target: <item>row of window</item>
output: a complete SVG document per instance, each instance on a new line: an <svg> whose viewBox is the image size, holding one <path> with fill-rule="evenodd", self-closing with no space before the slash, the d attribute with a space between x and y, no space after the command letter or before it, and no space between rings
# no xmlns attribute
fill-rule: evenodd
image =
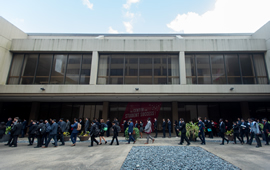
<svg viewBox="0 0 270 170"><path fill-rule="evenodd" d="M154 54L112 54L110 55L100 55L99 61L98 80L97 84L179 84L179 62L178 55Z"/></svg>
<svg viewBox="0 0 270 170"><path fill-rule="evenodd" d="M30 54L14 54L11 66L9 76L7 83L10 84L89 84L90 80L91 63L92 55L90 54Z"/></svg>
<svg viewBox="0 0 270 170"><path fill-rule="evenodd" d="M99 59L97 84L179 84L179 54L138 54L100 54ZM92 54L14 54L11 65L7 84L89 84L90 80ZM263 54L186 54L185 58L186 80L187 84L268 84L267 71Z"/></svg>
<svg viewBox="0 0 270 170"><path fill-rule="evenodd" d="M267 72L263 53L262 54L205 54L194 54L190 55L186 55L185 58L186 76L187 84L268 84Z"/></svg>

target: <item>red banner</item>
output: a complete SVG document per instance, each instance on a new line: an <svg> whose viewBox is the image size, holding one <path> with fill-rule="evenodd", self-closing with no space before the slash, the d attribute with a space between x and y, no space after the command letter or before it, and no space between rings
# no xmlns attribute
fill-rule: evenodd
<svg viewBox="0 0 270 170"><path fill-rule="evenodd" d="M129 119L132 119L135 127L135 123L137 119L138 123L140 123L140 121L142 121L144 126L146 126L148 117L149 118L151 118L152 128L153 131L154 119L154 118L158 118L159 113L160 111L161 103L148 102L144 103L134 102L130 102L132 103L128 103L125 112L121 121L121 125L123 121L124 120L129 121Z"/></svg>

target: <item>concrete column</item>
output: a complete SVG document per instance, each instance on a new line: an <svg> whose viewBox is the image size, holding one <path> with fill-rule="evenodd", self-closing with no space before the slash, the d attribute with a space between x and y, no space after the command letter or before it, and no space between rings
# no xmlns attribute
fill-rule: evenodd
<svg viewBox="0 0 270 170"><path fill-rule="evenodd" d="M268 50L265 54L265 59L268 75L268 81L270 85L270 39L267 41L269 45L267 46L268 48Z"/></svg>
<svg viewBox="0 0 270 170"><path fill-rule="evenodd" d="M98 60L99 62L98 53L97 51L93 51L92 56L91 72L90 83L90 85L96 85L97 81L98 67Z"/></svg>
<svg viewBox="0 0 270 170"><path fill-rule="evenodd" d="M172 120L171 121L173 126L175 120L178 120L178 103L176 102L172 102ZM173 133L175 133L175 129L172 125Z"/></svg>
<svg viewBox="0 0 270 170"><path fill-rule="evenodd" d="M38 119L38 115L40 107L40 102L34 102L32 103L31 112L30 113L28 122L30 122L30 120L37 120Z"/></svg>
<svg viewBox="0 0 270 170"><path fill-rule="evenodd" d="M108 118L109 104L109 102L103 102L103 108L102 117L105 122L106 122L106 121Z"/></svg>
<svg viewBox="0 0 270 170"><path fill-rule="evenodd" d="M241 102L241 108L242 118L246 120L246 119L250 118L250 114L249 109L248 102Z"/></svg>
<svg viewBox="0 0 270 170"><path fill-rule="evenodd" d="M183 51L179 52L179 66L180 70L179 68L180 72L180 84L186 84L186 76L185 61L185 53L186 52Z"/></svg>

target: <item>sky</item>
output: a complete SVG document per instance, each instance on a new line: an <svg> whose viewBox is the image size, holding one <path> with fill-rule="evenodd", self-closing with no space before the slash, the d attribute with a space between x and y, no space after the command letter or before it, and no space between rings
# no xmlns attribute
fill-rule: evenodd
<svg viewBox="0 0 270 170"><path fill-rule="evenodd" d="M0 16L1 16L26 33L128 33L207 33L253 33L270 20L270 0L0 0Z"/></svg>

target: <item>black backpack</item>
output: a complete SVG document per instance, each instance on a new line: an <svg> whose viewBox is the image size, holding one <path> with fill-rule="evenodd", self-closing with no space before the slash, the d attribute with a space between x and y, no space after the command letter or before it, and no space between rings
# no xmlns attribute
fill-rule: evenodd
<svg viewBox="0 0 270 170"><path fill-rule="evenodd" d="M97 125L95 125L94 134L96 136L98 136L100 132L100 130Z"/></svg>
<svg viewBox="0 0 270 170"><path fill-rule="evenodd" d="M42 126L41 127L39 130L41 135L45 134L46 130L45 124Z"/></svg>
<svg viewBox="0 0 270 170"><path fill-rule="evenodd" d="M121 132L121 130L120 126L116 125L116 128L118 132Z"/></svg>

